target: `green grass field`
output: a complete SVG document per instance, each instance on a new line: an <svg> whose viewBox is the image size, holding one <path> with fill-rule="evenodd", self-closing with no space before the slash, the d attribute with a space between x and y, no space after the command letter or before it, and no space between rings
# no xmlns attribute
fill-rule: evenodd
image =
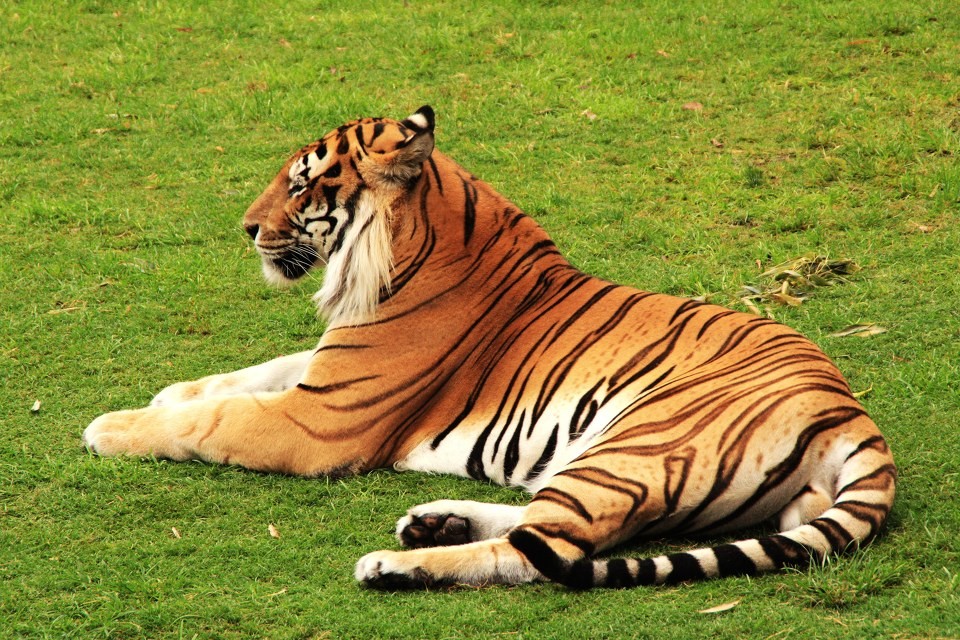
<svg viewBox="0 0 960 640"><path fill-rule="evenodd" d="M960 4L945 0L676 2L404 2L39 2L4 3L0 20L0 637L303 638L958 638L960 630ZM426 102L438 113L438 146L535 216L577 266L610 280L744 308L738 292L772 265L809 253L853 259L863 268L846 284L818 289L799 307L760 302L760 310L808 334L836 359L894 449L900 471L899 498L883 537L864 551L808 571L635 591L572 593L551 584L384 594L357 587L352 566L363 553L393 546L392 525L409 505L444 497L524 502L519 492L454 478L384 472L343 480L306 480L205 465L91 457L80 445L81 430L101 412L143 405L167 383L244 366L313 345L322 330L309 298L319 279L283 292L268 287L239 218L291 151L347 120L363 115L405 116ZM887 332L866 337L828 335L855 323L875 323ZM630 548L635 555L675 547L666 542ZM717 615L698 611L735 600L738 606Z"/></svg>

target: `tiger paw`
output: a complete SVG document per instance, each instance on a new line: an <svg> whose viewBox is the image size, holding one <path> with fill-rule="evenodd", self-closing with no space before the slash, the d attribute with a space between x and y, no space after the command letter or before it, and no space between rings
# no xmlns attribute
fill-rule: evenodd
<svg viewBox="0 0 960 640"><path fill-rule="evenodd" d="M403 546L411 548L417 548L458 545L470 542L470 520L451 514L443 514L431 513L420 515L409 514L398 521L396 532L398 539Z"/></svg>
<svg viewBox="0 0 960 640"><path fill-rule="evenodd" d="M144 457L152 456L177 460L185 460L192 457L190 450L177 441L174 436L178 418L183 419L182 415L176 415L177 409L155 407L143 409L113 412L102 415L94 420L83 432L82 440L87 449L100 456L115 456L124 455Z"/></svg>
<svg viewBox="0 0 960 640"><path fill-rule="evenodd" d="M430 588L438 583L429 572L417 566L404 567L405 552L377 551L366 555L358 561L355 570L355 578L366 586L383 590L401 590Z"/></svg>
<svg viewBox="0 0 960 640"><path fill-rule="evenodd" d="M136 411L119 411L102 415L97 418L84 430L82 438L84 446L93 453L103 456L111 456L134 453L132 443L131 431L136 423Z"/></svg>

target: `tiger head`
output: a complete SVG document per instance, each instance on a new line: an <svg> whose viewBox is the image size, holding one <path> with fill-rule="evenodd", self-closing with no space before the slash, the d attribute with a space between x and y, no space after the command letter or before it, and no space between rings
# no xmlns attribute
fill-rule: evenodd
<svg viewBox="0 0 960 640"><path fill-rule="evenodd" d="M389 204L416 181L434 148L434 113L431 107L425 106L402 121L378 118L366 118L347 123L301 149L290 158L268 187L247 210L243 223L262 258L264 275L268 281L278 284L294 282L322 263L327 267L323 286L315 297L321 310L331 319L357 320L373 311L381 288L388 285L391 266Z"/></svg>

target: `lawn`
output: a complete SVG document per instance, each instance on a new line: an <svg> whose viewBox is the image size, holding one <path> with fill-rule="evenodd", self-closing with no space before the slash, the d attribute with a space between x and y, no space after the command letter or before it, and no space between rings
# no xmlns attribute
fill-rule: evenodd
<svg viewBox="0 0 960 640"><path fill-rule="evenodd" d="M302 638L461 637L552 638L960 638L960 4L943 0L656 2L352 2L32 2L4 3L0 18L0 637ZM853 260L862 268L844 283L816 289L797 307L759 299L756 309L806 333L835 358L893 448L900 471L898 500L883 537L862 552L833 559L821 569L664 588L573 593L551 584L393 593L363 590L352 579L353 562L368 551L393 547L392 525L409 505L446 497L523 503L521 492L454 478L383 472L340 480L304 480L202 464L94 458L79 443L83 427L102 412L145 405L167 383L237 368L314 345L323 328L309 299L320 277L286 291L268 287L239 219L293 149L360 115L405 116L426 102L438 112L437 146L537 218L575 265L607 279L745 309L743 285L766 286L761 272L805 254ZM831 337L852 324L875 324L886 332ZM629 548L634 556L678 547L666 541ZM722 614L698 611L737 601Z"/></svg>

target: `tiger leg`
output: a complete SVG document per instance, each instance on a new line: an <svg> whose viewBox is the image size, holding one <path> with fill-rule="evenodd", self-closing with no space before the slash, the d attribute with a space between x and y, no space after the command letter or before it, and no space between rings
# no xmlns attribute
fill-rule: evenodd
<svg viewBox="0 0 960 640"><path fill-rule="evenodd" d="M543 575L535 565L543 561L544 554L531 551L527 539L534 538L539 547L549 549L548 556L555 562L571 563L630 538L639 523L662 510L662 501L649 497L644 485L615 478L611 473L592 465L562 471L536 494L530 504L512 513L521 515L516 525L501 537L450 546L440 546L402 551L379 551L366 555L356 564L355 577L369 586L386 589L427 587L442 584L512 584L542 579Z"/></svg>
<svg viewBox="0 0 960 640"><path fill-rule="evenodd" d="M458 500L440 500L412 507L397 523L396 535L401 545L411 548L456 545L503 536L519 522L525 507Z"/></svg>
<svg viewBox="0 0 960 640"><path fill-rule="evenodd" d="M794 529L815 519L829 509L834 504L834 496L825 488L812 483L806 486L779 514L779 527L781 531L788 531Z"/></svg>
<svg viewBox="0 0 960 640"><path fill-rule="evenodd" d="M164 406L188 401L248 393L286 390L301 380L307 366L314 354L313 349L296 354L280 357L261 364L228 373L207 376L198 380L175 383L163 389L152 400L149 406Z"/></svg>
<svg viewBox="0 0 960 640"><path fill-rule="evenodd" d="M354 423L337 423L337 415L325 415L293 395L300 391L296 387L286 392L230 396L105 414L93 421L84 431L83 440L88 449L99 455L153 456L175 460L197 459L217 463L239 465L250 469L307 476L351 474L369 468L371 459L379 453L384 435L367 429L356 429Z"/></svg>
<svg viewBox="0 0 960 640"><path fill-rule="evenodd" d="M656 458L632 461L629 468L615 455L600 453L581 459L557 475L535 495L520 524L508 536L509 541L526 556L542 574L549 576L556 575L559 568L571 565L636 536L643 528L661 520L668 512L667 499L676 481L670 482L666 461Z"/></svg>
<svg viewBox="0 0 960 640"><path fill-rule="evenodd" d="M368 586L381 589L404 589L456 584L480 586L492 584L516 584L533 581L542 577L529 561L505 538L501 537L458 545L433 547L403 551L377 551L360 558L355 569L355 578Z"/></svg>

